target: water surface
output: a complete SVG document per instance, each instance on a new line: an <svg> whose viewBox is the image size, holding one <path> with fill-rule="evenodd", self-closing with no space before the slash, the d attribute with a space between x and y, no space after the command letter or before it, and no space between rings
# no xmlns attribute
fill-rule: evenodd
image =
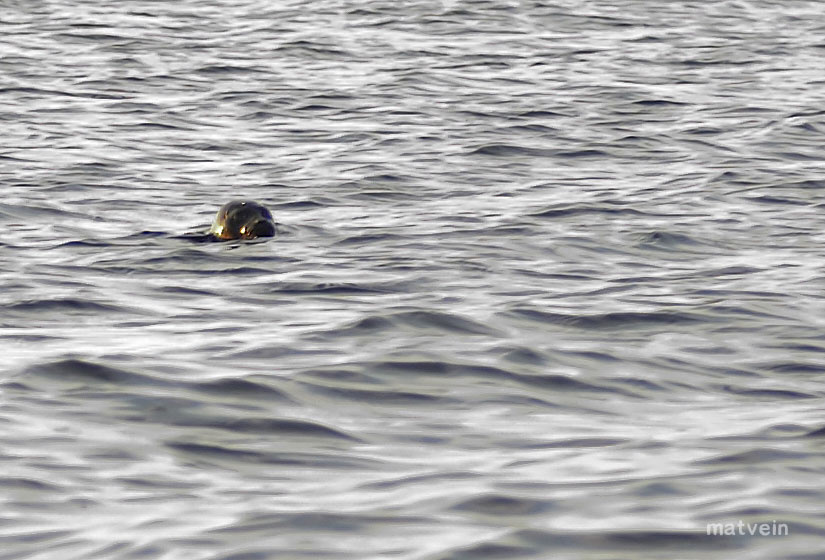
<svg viewBox="0 0 825 560"><path fill-rule="evenodd" d="M397 558L415 560L674 558L814 559L822 556L825 371L822 208L825 203L822 7L814 2L457 1L123 2L4 2L0 14L0 185L0 347L3 356L0 383L0 528L5 558L133 559ZM260 200L281 224L278 238L251 242L195 243L183 234L206 231L218 206L235 198ZM708 524L732 524L787 524L788 536L707 535Z"/></svg>

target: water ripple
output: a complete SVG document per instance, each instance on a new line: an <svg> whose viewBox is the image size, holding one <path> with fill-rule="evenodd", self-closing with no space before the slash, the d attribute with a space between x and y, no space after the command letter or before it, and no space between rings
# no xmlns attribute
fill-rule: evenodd
<svg viewBox="0 0 825 560"><path fill-rule="evenodd" d="M260 1L73 3L57 1L3 2L0 116L3 120L0 219L0 341L4 366L0 381L0 529L4 558L365 558L445 559L509 558L671 558L817 558L822 534L823 282L822 187L821 6L811 2L644 3L618 0L588 2ZM215 242L205 235L218 206L239 197L266 203L278 221L278 237L252 242ZM789 536L752 537L734 530L739 524L788 523ZM707 535L709 523L735 528L722 535Z"/></svg>

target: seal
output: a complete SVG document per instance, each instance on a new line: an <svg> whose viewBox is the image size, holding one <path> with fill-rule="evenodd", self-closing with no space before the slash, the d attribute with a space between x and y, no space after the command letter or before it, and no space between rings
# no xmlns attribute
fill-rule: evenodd
<svg viewBox="0 0 825 560"><path fill-rule="evenodd" d="M220 208L214 220L210 230L210 234L220 240L251 239L262 237L273 237L276 232L275 222L269 210L259 203L252 201L231 201Z"/></svg>

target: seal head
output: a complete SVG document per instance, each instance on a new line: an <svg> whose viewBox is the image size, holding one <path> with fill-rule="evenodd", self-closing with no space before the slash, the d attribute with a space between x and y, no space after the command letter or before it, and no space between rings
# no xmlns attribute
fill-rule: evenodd
<svg viewBox="0 0 825 560"><path fill-rule="evenodd" d="M262 237L273 237L276 232L275 223L269 210L259 203L252 201L232 201L221 207L214 220L210 232L214 237L221 240L250 239Z"/></svg>

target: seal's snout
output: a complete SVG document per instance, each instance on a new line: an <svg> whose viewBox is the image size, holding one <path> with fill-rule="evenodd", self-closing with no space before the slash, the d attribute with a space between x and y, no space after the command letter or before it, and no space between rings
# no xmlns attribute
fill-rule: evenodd
<svg viewBox="0 0 825 560"><path fill-rule="evenodd" d="M273 237L276 233L274 224L270 221L260 220L241 228L241 235L246 238L269 237Z"/></svg>

